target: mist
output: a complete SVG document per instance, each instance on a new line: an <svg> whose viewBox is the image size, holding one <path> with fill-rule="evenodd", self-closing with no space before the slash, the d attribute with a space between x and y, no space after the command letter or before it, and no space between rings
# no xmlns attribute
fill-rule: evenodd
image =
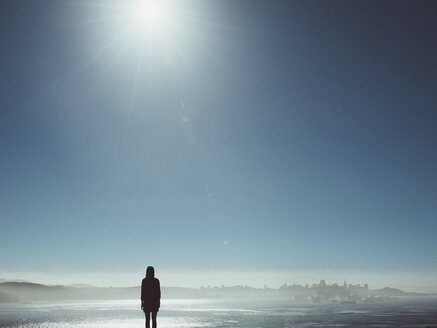
<svg viewBox="0 0 437 328"><path fill-rule="evenodd" d="M164 271L156 272L163 286L193 288L222 286L248 286L256 288L263 288L267 286L271 288L278 288L284 284L290 284L311 285L325 279L327 283L343 284L344 281L355 284L367 284L372 288L381 288L388 287L397 288L409 292L437 292L437 277L431 272L383 272L331 271L326 270L320 271L272 272L248 271L233 272L229 271L192 271ZM99 287L128 287L139 286L146 272L0 272L0 279L11 281L24 281L40 283L50 285L62 285L81 284Z"/></svg>

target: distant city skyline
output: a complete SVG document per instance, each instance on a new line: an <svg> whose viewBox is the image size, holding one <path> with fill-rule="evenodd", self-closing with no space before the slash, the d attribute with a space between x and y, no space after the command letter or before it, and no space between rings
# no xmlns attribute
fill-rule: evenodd
<svg viewBox="0 0 437 328"><path fill-rule="evenodd" d="M279 1L243 0L206 1L196 0L167 1L105 0L55 1L9 1L1 2L0 37L0 245L0 277L29 279L47 283L51 280L96 283L129 285L144 275L146 265L154 265L164 285L214 285L214 280L260 286L325 279L373 282L409 290L437 290L437 146L437 66L436 1Z"/></svg>
<svg viewBox="0 0 437 328"><path fill-rule="evenodd" d="M409 292L424 292L437 293L436 278L432 272L404 272L400 273L392 272L358 272L318 271L312 270L307 272L234 272L230 271L218 272L192 272L158 271L157 275L162 281L162 285L168 287L186 287L191 288L229 286L248 286L256 288L268 287L277 288L284 284L290 285L294 284L311 285L323 280L330 284L336 283L342 286L345 280L349 284L366 284L373 289L389 287L396 288ZM22 281L52 285L86 284L101 287L125 287L138 286L144 276L144 272L119 272L115 271L107 272L44 272L0 272L0 279L7 281Z"/></svg>

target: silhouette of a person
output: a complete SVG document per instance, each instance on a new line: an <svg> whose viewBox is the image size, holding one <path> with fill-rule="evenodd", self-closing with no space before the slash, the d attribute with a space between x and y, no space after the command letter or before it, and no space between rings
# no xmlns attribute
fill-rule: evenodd
<svg viewBox="0 0 437 328"><path fill-rule="evenodd" d="M160 284L159 280L155 276L155 272L153 266L147 266L146 277L142 280L141 293L141 309L144 311L146 319L145 327L150 328L150 313L152 316L152 327L157 328L157 323L156 319L160 306L161 291L160 290Z"/></svg>

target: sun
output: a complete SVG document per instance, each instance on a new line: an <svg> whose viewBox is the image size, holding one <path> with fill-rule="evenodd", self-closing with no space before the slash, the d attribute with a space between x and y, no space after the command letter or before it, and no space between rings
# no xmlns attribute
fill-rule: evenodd
<svg viewBox="0 0 437 328"><path fill-rule="evenodd" d="M156 30L164 28L168 21L169 16L164 4L163 1L155 0L144 0L142 1L138 1L135 5L131 7L131 14L130 16L131 22L135 28L139 29L148 30Z"/></svg>

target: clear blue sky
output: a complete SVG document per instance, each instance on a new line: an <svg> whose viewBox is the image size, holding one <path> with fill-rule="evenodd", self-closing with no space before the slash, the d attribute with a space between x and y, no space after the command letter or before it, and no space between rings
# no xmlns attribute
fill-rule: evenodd
<svg viewBox="0 0 437 328"><path fill-rule="evenodd" d="M143 32L126 19L125 1L1 1L0 5L0 247L1 271L133 271L151 264L164 271L196 270L261 271L316 270L437 271L437 126L437 9L435 1L187 1L167 2L162 14L168 20Z"/></svg>

